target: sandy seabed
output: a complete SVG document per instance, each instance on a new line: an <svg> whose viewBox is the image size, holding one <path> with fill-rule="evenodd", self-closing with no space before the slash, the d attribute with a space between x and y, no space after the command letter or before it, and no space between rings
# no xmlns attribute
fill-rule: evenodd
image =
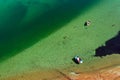
<svg viewBox="0 0 120 80"><path fill-rule="evenodd" d="M11 77L9 77L5 79L0 79L3 80L120 80L120 66L118 66L114 67L105 69L97 70L99 71L89 72L82 72L84 73L76 72L72 72L57 70L48 71L44 71L32 72L24 74Z"/></svg>
<svg viewBox="0 0 120 80"><path fill-rule="evenodd" d="M57 52L59 54L53 56L55 57L55 58L59 60L59 59L63 60L63 59L67 57L64 57L56 58L56 56L61 56L61 53L63 52L71 54L68 59L67 62L63 63L66 65L65 63L69 63L69 58L74 55L72 55L74 51L76 51L76 47L80 47L78 43L80 42L80 45L86 45L91 45L94 49L94 46L96 46L96 44L92 44L96 41L97 41L96 43L100 41L101 42L105 40L103 39L106 38L105 41L106 40L112 36L114 36L113 34L114 32L114 34L120 30L119 27L119 4L119 0L114 0L116 1L111 2L106 0L107 3L104 3L104 6L102 3L98 6L95 7L95 11L93 8L93 11L91 10L87 13L81 16L81 14L79 20L76 20L75 23L74 22L67 26L69 26L70 27L65 27L65 29L64 29L57 34L56 35L55 37L56 39L61 40L61 38L56 37L56 36L61 35L61 34L64 35L69 34L71 38L71 40L65 40L67 46L63 46L66 48L65 50L55 44L57 44L57 40L56 43L51 47L52 46L48 46L49 49L44 50L44 48L45 46L45 49L48 44L47 41L51 43L52 43L54 36L49 39L46 41L44 46L42 44L42 46L41 51L39 45L37 45L33 48L29 48L28 51L26 51L22 53L20 53L12 60L14 64L11 65L11 61L9 59L8 63L7 60L0 68L1 73L5 72L9 73L11 71L17 70L16 72L19 70L17 69L25 70L24 67L30 67L30 69L33 65L32 66L29 62L33 61L37 62L41 61L40 63L36 63L37 65L45 62L47 61L38 57L39 56L43 56L43 55L38 53L42 52L43 54L46 53L50 53L50 50L52 54L48 54L51 56L55 53L56 53L56 50L60 49L62 51L59 51L60 53ZM52 70L40 71L28 72L14 76L12 76L0 79L1 80L120 80L120 66L116 66L116 67L100 69L100 70L89 72L83 72L67 70ZM114 63L114 62L119 63L120 59L119 61L120 58L115 57L114 61L113 58L114 57L110 57L109 61L107 61L99 59L99 61L96 61L96 64L102 62L102 63L97 65L97 66L101 66L101 65L104 61L106 65L108 65ZM92 20L92 24L90 28L88 29L83 29L82 24L85 22L83 21L88 19L90 18ZM83 50L81 46L81 51L78 50L77 52L85 53L84 49L84 46L83 46ZM73 30L73 25L73 24L81 26ZM80 35L82 37L82 32L87 37L83 36L83 37L84 38L79 38ZM55 60L51 60L51 57L50 57L49 61L51 61L48 63L51 63ZM108 27L113 24L117 24L113 27L112 26L110 27L112 28ZM85 57L86 62L89 56L85 56ZM90 46L87 48L85 46L86 50L90 48L91 50ZM49 66L47 62L45 65L46 66L47 64L47 68ZM66 33L64 34L62 34L64 31L66 31ZM36 54L32 55L31 55L31 52ZM97 37L94 38L94 36L99 36L99 38ZM73 52L67 50L74 50ZM21 57L24 60L22 61L21 62ZM59 65L57 63L56 61L55 65ZM61 64L63 64L62 60L60 63ZM87 44L82 44L83 42ZM71 45L72 45L72 47L68 47ZM56 48L53 46L56 45ZM94 16L92 16L93 14L94 12ZM77 23L76 21L77 21L79 22ZM86 52L86 53L90 54L87 52ZM99 12L99 17L98 15ZM66 53L65 56L67 55ZM81 53L80 55L82 56ZM11 66L14 65L16 66ZM70 26L71 24L72 26ZM68 32L67 34L67 30ZM72 37L71 35L72 33ZM37 55L37 59L36 57ZM21 66L22 64L22 68ZM112 6L111 4L112 3ZM107 4L109 5L106 5ZM113 13L115 14L112 14ZM112 17L109 17L110 16ZM98 33L100 34L97 34ZM107 35L104 35L105 34ZM50 41L51 39L51 42ZM63 54L62 55L63 57ZM117 61L119 62L116 62ZM28 63L30 64L27 64ZM96 65L95 66L96 68ZM2 71L3 69L3 72Z"/></svg>

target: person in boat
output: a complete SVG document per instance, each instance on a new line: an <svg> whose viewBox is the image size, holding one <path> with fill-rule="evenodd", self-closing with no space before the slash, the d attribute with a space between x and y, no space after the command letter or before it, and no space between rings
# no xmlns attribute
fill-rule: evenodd
<svg viewBox="0 0 120 80"><path fill-rule="evenodd" d="M79 64L82 63L83 63L83 61L79 56L75 56L74 59L75 62Z"/></svg>
<svg viewBox="0 0 120 80"><path fill-rule="evenodd" d="M84 25L85 26L89 26L91 23L91 21L89 20L85 22Z"/></svg>

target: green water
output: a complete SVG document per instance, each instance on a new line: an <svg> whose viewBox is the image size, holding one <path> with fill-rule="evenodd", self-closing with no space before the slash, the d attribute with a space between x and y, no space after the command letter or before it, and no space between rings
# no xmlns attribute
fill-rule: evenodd
<svg viewBox="0 0 120 80"><path fill-rule="evenodd" d="M93 5L98 3L100 1L95 0L91 1L92 0L79 0L75 1L71 0L59 1L53 0L53 2L51 1L45 1L47 2L40 0L42 1L37 0L35 1L29 0L21 2L23 1L12 1L8 0L8 2L6 1L5 3L3 0L3 4L7 5L6 6L1 6L1 12L3 10L4 11L1 14L0 35L1 39L0 42L0 61L1 61L8 58L13 56L19 52L31 46L43 38L48 36L56 30L60 28L67 23L73 19L79 14L83 14L82 13ZM2 7L6 8L4 10L2 8Z"/></svg>
<svg viewBox="0 0 120 80"><path fill-rule="evenodd" d="M0 16L5 20L0 20L1 21L0 26L1 26L0 30L1 30L0 34L1 38L0 43L0 72L1 76L4 76L12 74L20 73L28 71L32 71L36 69L40 69L42 68L49 69L64 68L74 66L78 67L84 70L91 70L89 69L97 64L98 64L98 68L104 62L109 65L110 62L106 60L106 58L101 59L99 58L94 58L93 55L95 54L94 51L96 48L102 45L109 39L113 37L117 34L120 29L120 22L119 24L120 18L119 19L120 9L120 1L118 0L111 1L109 0L76 0L65 0L59 1L55 0L49 1L40 1L40 3L31 0L33 2L26 2L30 0L24 0L26 1L20 2L14 2L8 3L6 0L6 5L8 5L9 3L10 8L7 7L0 10L4 12ZM75 55L79 55L85 62L81 65L77 65L71 60ZM93 22L92 23L91 26L87 29L83 27L84 22L89 19ZM117 25L115 27L111 27L112 23ZM117 63L119 56L115 59L116 63ZM64 37L67 36L66 40L62 37ZM107 57L108 59L109 61L109 57ZM96 64L92 63L95 62ZM41 4L40 6L38 5ZM15 11L18 10L20 11Z"/></svg>

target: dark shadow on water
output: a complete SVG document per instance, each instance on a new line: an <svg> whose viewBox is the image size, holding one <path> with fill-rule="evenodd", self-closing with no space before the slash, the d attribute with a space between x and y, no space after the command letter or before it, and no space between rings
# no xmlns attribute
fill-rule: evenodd
<svg viewBox="0 0 120 80"><path fill-rule="evenodd" d="M120 54L120 30L118 34L116 34L118 35L113 38L107 41L106 40L105 46L98 47L96 50L95 56L98 57L96 56L100 57L113 54Z"/></svg>
<svg viewBox="0 0 120 80"><path fill-rule="evenodd" d="M0 61L4 61L4 60L13 56L27 48L31 46L37 42L45 37L49 36L50 34L59 29L64 25L71 21L73 18L77 17L78 14L82 14L85 11L91 8L92 6L97 4L101 0L70 0L70 2L68 3L64 3L61 5L55 7L42 15L37 15L32 21L31 19L28 23L20 24L22 25L17 25L22 19L26 15L27 9L28 8L23 5L19 4L15 6L16 7L18 6L19 9L13 8L11 12L11 19L6 22L10 22L6 24L7 23L2 24L2 26L9 27L11 28L6 28L6 29L0 32ZM19 10L20 8L20 11L18 12L15 10Z"/></svg>

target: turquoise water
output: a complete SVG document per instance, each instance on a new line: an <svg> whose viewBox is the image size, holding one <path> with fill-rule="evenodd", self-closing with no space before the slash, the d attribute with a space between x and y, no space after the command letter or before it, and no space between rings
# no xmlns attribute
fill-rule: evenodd
<svg viewBox="0 0 120 80"><path fill-rule="evenodd" d="M30 0L19 1L7 0L8 1L1 0L1 9L0 9L2 13L0 15L0 38L1 36L0 43L0 61L4 60L2 59L8 59L6 58L12 56L25 49L32 45L41 39L49 35L58 29L62 28L61 27L69 22L76 17L77 17L78 14L80 14L84 13L84 11L91 8L91 7L99 2L99 0L75 0L77 1L71 0L64 0L60 1L54 0L51 1L33 0L34 1Z"/></svg>
<svg viewBox="0 0 120 80"><path fill-rule="evenodd" d="M118 55L113 55L101 58L97 57L93 57L95 49L102 45L104 45L105 41L109 40L110 39L117 35L117 34L120 29L120 22L119 24L120 18L119 19L120 9L120 0L116 0L112 1L108 0L75 0L77 1L69 0L65 0L59 1L55 0L49 1L42 1L39 3L35 0L31 2L26 2L30 0L28 0L20 2L14 2L8 3L11 1L9 0L8 0L9 2L5 4L8 5L9 3L9 8L4 5L2 6L5 8L0 10L4 12L2 14L1 12L1 17L5 20L1 20L1 29L0 53L1 57L0 58L1 62L0 63L0 72L1 76L8 76L13 74L14 75L18 73L33 71L37 69L49 69L64 68L71 69L68 67L76 67L84 71L87 71L102 68L108 66L109 66L120 63L120 56ZM80 65L76 65L72 60L73 56L76 56L74 55L79 55L84 61L84 63ZM84 22L90 19L92 23L91 24L88 28L84 28ZM112 25L115 24L114 28ZM2 16L5 15L6 17ZM41 4L40 6L38 5Z"/></svg>

